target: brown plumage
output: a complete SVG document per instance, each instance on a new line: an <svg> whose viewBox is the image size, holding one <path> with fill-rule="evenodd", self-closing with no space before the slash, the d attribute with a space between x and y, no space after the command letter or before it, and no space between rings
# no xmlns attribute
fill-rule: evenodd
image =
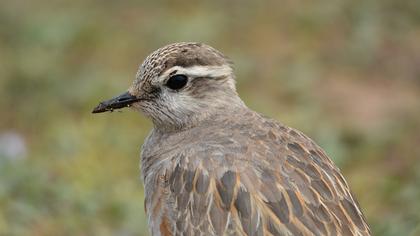
<svg viewBox="0 0 420 236"><path fill-rule="evenodd" d="M145 202L151 235L370 235L370 230L357 203L340 171L317 144L300 132L273 120L264 117L246 107L237 95L234 84L234 77L228 60L218 51L206 45L197 43L177 43L162 48L151 54L145 61L137 74L137 79L126 94L100 104L93 112L101 112L131 105L152 119L155 126L143 145L142 154L142 174L145 187Z"/></svg>

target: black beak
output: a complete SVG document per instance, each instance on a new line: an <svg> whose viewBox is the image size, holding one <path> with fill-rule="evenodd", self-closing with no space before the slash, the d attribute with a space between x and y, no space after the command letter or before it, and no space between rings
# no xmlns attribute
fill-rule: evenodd
<svg viewBox="0 0 420 236"><path fill-rule="evenodd" d="M114 109L118 109L126 107L129 107L131 104L141 100L141 99L136 97L136 96L131 95L128 91L118 96L106 101L101 102L93 109L92 113L100 113L108 111L113 111Z"/></svg>

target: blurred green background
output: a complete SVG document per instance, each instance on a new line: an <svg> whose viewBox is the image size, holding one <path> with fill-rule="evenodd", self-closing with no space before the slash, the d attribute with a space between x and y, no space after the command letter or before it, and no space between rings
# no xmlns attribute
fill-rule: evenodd
<svg viewBox="0 0 420 236"><path fill-rule="evenodd" d="M240 95L250 107L305 132L323 147L340 167L358 198L375 235L420 235L420 0L313 1L294 0L280 1L108 1L90 0L56 1L42 0L30 1L0 1L0 235L148 235L143 206L143 188L140 181L139 164L140 147L152 124L139 114L129 111L90 115L92 108L101 100L120 93L128 88L140 63L152 51L168 43L180 41L198 41L208 43L226 54L234 61Z"/></svg>

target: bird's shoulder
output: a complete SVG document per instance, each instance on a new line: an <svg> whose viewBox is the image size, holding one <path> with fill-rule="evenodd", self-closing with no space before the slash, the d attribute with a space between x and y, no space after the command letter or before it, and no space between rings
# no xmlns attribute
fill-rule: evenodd
<svg viewBox="0 0 420 236"><path fill-rule="evenodd" d="M326 169L337 169L322 149L311 139L301 132L285 125L277 121L263 116L255 112L251 111L244 114L239 114L240 117L230 117L222 118L208 125L201 126L171 135L166 136L150 135L149 141L147 146L153 147L153 155L159 155L174 156L168 158L174 161L180 161L197 164L201 163L209 169L222 167L235 168L239 166L246 166L252 163L253 166L263 166L266 168L275 169L273 165L281 165L285 162L289 162L296 159L300 162L308 163L316 161Z"/></svg>
<svg viewBox="0 0 420 236"><path fill-rule="evenodd" d="M225 122L227 129L223 132L214 127L213 136L209 132L203 138L199 131L194 138L200 142L191 142L192 145L185 145L181 151L174 154L174 158L167 170L165 179L176 210L175 220L179 225L179 232L199 227L207 227L204 232L212 232L218 235L235 229L248 235L262 235L265 231L275 235L351 235L355 234L368 235L369 230L344 178L322 149L302 133L270 119L255 115L250 122L239 123ZM188 217L191 221L185 222Z"/></svg>

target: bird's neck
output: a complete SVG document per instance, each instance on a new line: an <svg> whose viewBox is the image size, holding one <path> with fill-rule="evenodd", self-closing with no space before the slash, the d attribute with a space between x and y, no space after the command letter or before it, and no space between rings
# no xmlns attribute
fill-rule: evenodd
<svg viewBox="0 0 420 236"><path fill-rule="evenodd" d="M190 110L184 113L181 119L178 119L174 122L162 123L157 120L153 121L155 130L160 132L167 133L179 132L196 127L202 125L209 125L207 124L218 122L218 120L236 116L245 112L249 110L244 103L236 93L234 90L228 97L226 94L220 94L220 97L214 96L213 98L196 105Z"/></svg>

